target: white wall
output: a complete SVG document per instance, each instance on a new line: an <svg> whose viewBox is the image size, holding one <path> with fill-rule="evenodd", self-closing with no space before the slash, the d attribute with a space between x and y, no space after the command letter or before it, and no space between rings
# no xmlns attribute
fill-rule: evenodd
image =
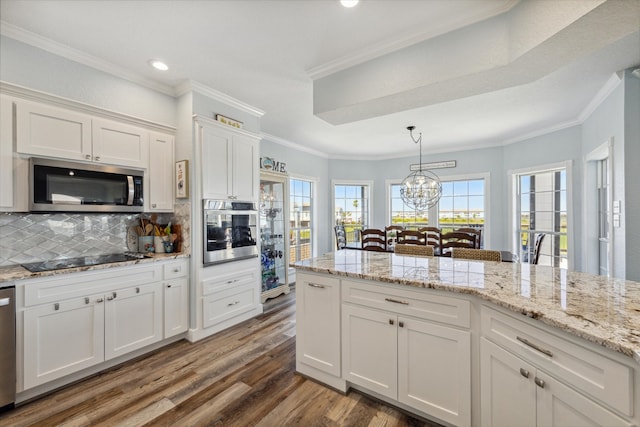
<svg viewBox="0 0 640 427"><path fill-rule="evenodd" d="M0 63L0 80L110 110L170 126L176 126L175 98L169 96L95 69L53 54L7 37L0 36L0 49L2 56Z"/></svg>
<svg viewBox="0 0 640 427"><path fill-rule="evenodd" d="M623 214L625 227L626 261L626 279L640 281L640 192L639 187L640 177L640 79L630 75L630 69L625 72L624 88L625 92L624 109L625 122L624 126L625 132L624 166L625 174L625 204Z"/></svg>

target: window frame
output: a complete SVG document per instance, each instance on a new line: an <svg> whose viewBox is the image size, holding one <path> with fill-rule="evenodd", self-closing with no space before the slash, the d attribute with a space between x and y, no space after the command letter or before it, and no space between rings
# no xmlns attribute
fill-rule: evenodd
<svg viewBox="0 0 640 427"><path fill-rule="evenodd" d="M567 227L567 271L573 270L574 266L574 260L576 249L574 243L573 225L575 221L573 211L573 160L540 165L517 169L511 169L507 171L508 181L508 223L508 244L512 252L518 254L519 252L519 242L516 237L519 227L517 191L518 185L517 181L519 176L554 171L565 168L566 178Z"/></svg>
<svg viewBox="0 0 640 427"><path fill-rule="evenodd" d="M336 203L336 195L335 191L336 185L345 186L367 186L368 190L367 198L368 200L368 207L367 211L368 223L362 226L373 227L374 222L373 213L373 207L374 181L370 180L355 180L335 179L331 179L331 208L332 228L336 225L335 221Z"/></svg>
<svg viewBox="0 0 640 427"><path fill-rule="evenodd" d="M491 174L488 172L482 172L478 173L460 174L439 176L441 182L460 181L465 181L484 180L484 208L485 222L483 228L483 238L484 246L491 248L490 202L491 200L490 194L491 188ZM387 224L391 224L391 185L401 185L403 178L398 179L388 179L385 181L386 193L386 220ZM429 226L440 227L439 220L439 203L428 209Z"/></svg>
<svg viewBox="0 0 640 427"><path fill-rule="evenodd" d="M290 213L293 206L291 202L292 193L290 190L292 180L311 182L311 207L310 211L311 215L311 223L310 227L311 235L311 258L315 257L317 253L318 238L317 221L318 216L317 213L317 203L318 181L317 177L306 176L304 175L293 174L289 176L288 184L289 186L289 210L288 214L289 228L291 231L291 222Z"/></svg>

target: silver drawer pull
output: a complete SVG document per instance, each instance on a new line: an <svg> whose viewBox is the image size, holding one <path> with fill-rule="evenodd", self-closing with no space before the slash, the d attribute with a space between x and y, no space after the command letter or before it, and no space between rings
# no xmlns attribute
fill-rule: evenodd
<svg viewBox="0 0 640 427"><path fill-rule="evenodd" d="M60 306L60 304L59 303L55 303L54 306L54 310L57 311L59 310Z"/></svg>
<svg viewBox="0 0 640 427"><path fill-rule="evenodd" d="M385 298L385 301L399 304L408 305L409 305L409 302L405 301L398 300L390 298Z"/></svg>
<svg viewBox="0 0 640 427"><path fill-rule="evenodd" d="M139 294L140 292L140 288L138 287L136 287L136 294Z"/></svg>
<svg viewBox="0 0 640 427"><path fill-rule="evenodd" d="M103 298L99 298L95 301L98 303L102 303L104 300Z"/></svg>
<svg viewBox="0 0 640 427"><path fill-rule="evenodd" d="M529 378L530 373L529 372L529 371L522 368L520 368L520 373L523 377L528 378Z"/></svg>
<svg viewBox="0 0 640 427"><path fill-rule="evenodd" d="M324 289L325 287L326 286L318 284L312 283L308 283L308 286L318 288Z"/></svg>
<svg viewBox="0 0 640 427"><path fill-rule="evenodd" d="M180 268L174 268L173 272L175 273L179 273L180 272Z"/></svg>
<svg viewBox="0 0 640 427"><path fill-rule="evenodd" d="M85 297L85 304L89 304L90 302L90 301L89 297Z"/></svg>
<svg viewBox="0 0 640 427"><path fill-rule="evenodd" d="M536 385L542 388L546 387L545 386L545 381L537 377L535 377L534 381Z"/></svg>
<svg viewBox="0 0 640 427"><path fill-rule="evenodd" d="M228 307L236 305L240 303L240 301L234 301L236 302L228 303L227 305Z"/></svg>
<svg viewBox="0 0 640 427"><path fill-rule="evenodd" d="M225 283L229 284L234 283L239 281L239 279L232 279L234 280L230 280Z"/></svg>
<svg viewBox="0 0 640 427"><path fill-rule="evenodd" d="M517 340L534 349L550 357L553 357L553 353L550 351L542 348L526 339L519 336L517 336Z"/></svg>

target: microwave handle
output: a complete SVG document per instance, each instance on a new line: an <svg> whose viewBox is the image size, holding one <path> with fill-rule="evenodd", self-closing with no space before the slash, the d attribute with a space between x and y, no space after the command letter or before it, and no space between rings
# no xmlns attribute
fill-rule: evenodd
<svg viewBox="0 0 640 427"><path fill-rule="evenodd" d="M132 206L134 197L135 189L134 185L133 176L129 175L128 177L127 175L128 191L128 195L127 206Z"/></svg>

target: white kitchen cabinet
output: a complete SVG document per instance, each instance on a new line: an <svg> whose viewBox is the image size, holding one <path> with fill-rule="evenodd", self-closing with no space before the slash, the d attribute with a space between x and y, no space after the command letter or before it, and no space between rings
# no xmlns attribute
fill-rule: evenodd
<svg viewBox="0 0 640 427"><path fill-rule="evenodd" d="M164 264L164 338L168 338L187 331L189 326L189 292L188 269L188 263L185 259Z"/></svg>
<svg viewBox="0 0 640 427"><path fill-rule="evenodd" d="M296 361L298 371L304 372L304 364L338 378L341 374L340 309L340 291L339 280L330 278L299 273L297 278L296 295L297 331L303 331L303 333L297 333L296 346Z"/></svg>
<svg viewBox="0 0 640 427"><path fill-rule="evenodd" d="M92 147L91 116L73 111L35 102L19 100L16 104L16 145L18 153L54 157L72 160L86 160L91 161L93 156Z"/></svg>
<svg viewBox="0 0 640 427"><path fill-rule="evenodd" d="M148 172L145 176L146 178L146 194L144 195L145 203L145 211L154 212L172 212L174 209L174 139L171 135L154 132L150 133L149 154L149 163Z"/></svg>
<svg viewBox="0 0 640 427"><path fill-rule="evenodd" d="M199 134L201 142L202 156L202 197L206 199L229 199L247 201L256 201L258 197L259 174L258 162L259 158L258 149L258 139L240 131L225 129L218 124L206 122L199 118Z"/></svg>
<svg viewBox="0 0 640 427"><path fill-rule="evenodd" d="M632 426L632 424L565 385L540 369L496 345L485 338L481 338L481 411L482 425L501 427L559 426Z"/></svg>
<svg viewBox="0 0 640 427"><path fill-rule="evenodd" d="M147 168L149 152L149 134L147 130L139 127L115 121L99 118L92 118L92 137L93 161L103 163L139 168Z"/></svg>
<svg viewBox="0 0 640 427"><path fill-rule="evenodd" d="M13 100L6 95L0 95L0 210L4 211L9 210L13 210L14 204L14 178L13 155Z"/></svg>
<svg viewBox="0 0 640 427"><path fill-rule="evenodd" d="M344 304L343 309L343 352L344 378L350 382L456 425L470 425L471 380L470 365L470 332L456 329L409 317L397 316L393 313Z"/></svg>
<svg viewBox="0 0 640 427"><path fill-rule="evenodd" d="M28 389L94 365L104 361L104 295L100 294L49 303L24 310L23 315L23 352L24 366L23 373L24 389Z"/></svg>
<svg viewBox="0 0 640 427"><path fill-rule="evenodd" d="M163 288L161 283L154 283L115 291L105 294L105 328L104 332L105 348L105 359L108 360L160 341L163 337Z"/></svg>
<svg viewBox="0 0 640 427"><path fill-rule="evenodd" d="M70 160L82 160L129 167L146 168L148 163L149 134L143 128L111 120L100 118L66 109L30 101L18 100L16 104L16 151L23 154L59 158Z"/></svg>

